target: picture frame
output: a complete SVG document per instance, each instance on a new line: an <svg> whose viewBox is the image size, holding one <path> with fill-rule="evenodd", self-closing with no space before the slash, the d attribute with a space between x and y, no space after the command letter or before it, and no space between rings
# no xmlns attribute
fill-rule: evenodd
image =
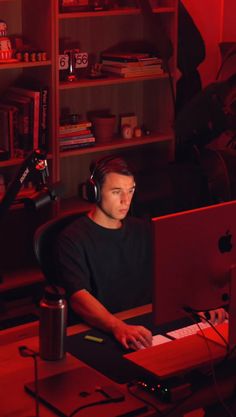
<svg viewBox="0 0 236 417"><path fill-rule="evenodd" d="M125 114L121 114L120 117L120 130L121 132L124 125L130 125L133 131L138 125L138 120L137 115L136 115L133 113L129 113Z"/></svg>

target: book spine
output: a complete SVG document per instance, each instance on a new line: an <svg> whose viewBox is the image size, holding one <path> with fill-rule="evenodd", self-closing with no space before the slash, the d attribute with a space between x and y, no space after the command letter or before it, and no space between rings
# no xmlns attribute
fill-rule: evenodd
<svg viewBox="0 0 236 417"><path fill-rule="evenodd" d="M15 107L14 107L9 110L10 132L11 141L12 151L12 157L23 156L22 153L22 149L21 151L19 142L18 123L18 109Z"/></svg>
<svg viewBox="0 0 236 417"><path fill-rule="evenodd" d="M12 105L18 107L17 118L17 126L19 142L19 147L23 152L27 152L32 149L32 138L30 134L30 116L31 112L30 105L29 101L22 98L9 92L8 91L4 97L4 102Z"/></svg>
<svg viewBox="0 0 236 417"><path fill-rule="evenodd" d="M63 145L60 147L60 151L72 150L81 148L86 147L93 146L95 142L86 142L84 143L79 143L68 145Z"/></svg>
<svg viewBox="0 0 236 417"><path fill-rule="evenodd" d="M67 142L71 140L77 140L88 139L93 138L93 134L91 132L88 134L80 135L76 135L64 137L60 137L59 139L60 143Z"/></svg>
<svg viewBox="0 0 236 417"><path fill-rule="evenodd" d="M131 75L135 73L145 74L152 73L163 73L161 66L157 65L153 65L147 66L127 68L128 67L118 67L107 65L103 65L102 67L102 71L107 72L109 72L119 74L128 74L130 73Z"/></svg>
<svg viewBox="0 0 236 417"><path fill-rule="evenodd" d="M91 136L86 138L80 139L76 138L60 142L60 146L69 145L79 143L79 144L84 143L90 143L95 142L95 137Z"/></svg>
<svg viewBox="0 0 236 417"><path fill-rule="evenodd" d="M142 59L150 58L150 54L148 53L139 53L141 54L136 53L132 54L112 53L108 53L103 52L101 56L102 59L111 59L115 61L128 62L136 62Z"/></svg>
<svg viewBox="0 0 236 417"><path fill-rule="evenodd" d="M69 133L76 132L82 130L84 130L92 126L92 123L90 122L86 122L82 123L74 124L63 125L59 127L59 134Z"/></svg>
<svg viewBox="0 0 236 417"><path fill-rule="evenodd" d="M76 136L78 137L86 135L90 135L91 133L90 129L82 129L84 130L72 131L74 132L62 133L58 135L59 139L64 139Z"/></svg>
<svg viewBox="0 0 236 417"><path fill-rule="evenodd" d="M129 62L119 61L111 59L102 59L102 64L105 65L111 65L117 67L140 67L152 65L162 65L162 60L161 60L157 58L148 58L150 59L146 59L135 61Z"/></svg>
<svg viewBox="0 0 236 417"><path fill-rule="evenodd" d="M9 159L11 155L10 154L10 144L9 125L9 116L8 111L4 109L0 109L0 150L5 153L4 158L5 159Z"/></svg>
<svg viewBox="0 0 236 417"><path fill-rule="evenodd" d="M150 72L151 71L147 72L132 72L120 74L120 76L126 78L130 77L130 78L134 77L138 77L153 76L157 76L163 74L163 71L160 71L157 70Z"/></svg>
<svg viewBox="0 0 236 417"><path fill-rule="evenodd" d="M32 148L37 149L39 145L39 119L40 97L40 93L39 91L26 88L22 87L10 87L9 90L16 94L20 96L27 97L31 99L32 107L32 114L31 127L33 139Z"/></svg>
<svg viewBox="0 0 236 417"><path fill-rule="evenodd" d="M48 151L49 146L48 139L48 109L49 101L48 97L49 93L48 87L45 86L40 89L40 102L39 123L39 148L43 150Z"/></svg>
<svg viewBox="0 0 236 417"><path fill-rule="evenodd" d="M16 106L12 106L5 103L0 103L0 108L8 112L9 131L10 145L10 156L11 158L19 156L23 156L22 150L21 150L19 145L18 130L18 109Z"/></svg>

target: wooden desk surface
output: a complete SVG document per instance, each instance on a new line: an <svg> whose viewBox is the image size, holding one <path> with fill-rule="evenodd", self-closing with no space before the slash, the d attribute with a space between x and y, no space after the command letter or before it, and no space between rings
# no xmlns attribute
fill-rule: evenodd
<svg viewBox="0 0 236 417"><path fill-rule="evenodd" d="M28 324L5 330L0 332L0 413L1 417L24 417L35 416L35 406L34 399L24 391L24 384L34 380L34 364L32 358L22 358L19 354L18 347L24 345L30 348L38 351L38 322ZM63 371L74 369L84 364L76 358L67 353L63 360L52 362L44 361L38 358L38 362L39 378L45 377L59 373ZM129 318L150 311L150 306L144 306L139 308L118 314L119 318ZM68 336L83 331L89 327L79 324L68 328ZM40 417L55 417L55 414L47 408L40 404ZM149 413L142 414L142 417L154 415Z"/></svg>
<svg viewBox="0 0 236 417"><path fill-rule="evenodd" d="M35 416L35 406L34 399L24 391L24 383L34 380L34 368L32 358L22 358L19 354L18 350L19 346L24 345L37 351L38 349L38 323L29 324L6 330L0 332L0 413L1 417L26 417ZM186 412L200 407L206 404L210 404L217 400L216 390L214 385L208 388L205 388L199 391L183 403L182 407L167 416L176 417L182 415ZM59 373L63 371L74 369L84 364L71 355L67 353L64 359L56 362L38 361L39 374L39 378ZM223 398L229 396L233 391L236 381L236 375L232 380L224 379L220 381L217 387ZM123 319L150 312L151 306L149 305L118 314L118 316ZM141 392L141 396L147 400L154 402L162 411L167 411L169 407L154 400L147 394ZM40 404L40 417L55 417L54 413L44 406ZM78 325L68 328L68 334L71 335L85 330L87 327L83 325ZM140 416L145 417L157 415L152 410ZM121 389L127 389L124 385Z"/></svg>

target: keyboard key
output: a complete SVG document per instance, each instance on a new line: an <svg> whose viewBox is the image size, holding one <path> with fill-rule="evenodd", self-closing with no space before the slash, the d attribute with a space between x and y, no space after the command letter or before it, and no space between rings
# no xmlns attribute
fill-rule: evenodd
<svg viewBox="0 0 236 417"><path fill-rule="evenodd" d="M171 339L167 337L160 334L156 334L158 335L154 335L152 339L152 346L154 346L159 345L164 343L172 341L171 340Z"/></svg>
<svg viewBox="0 0 236 417"><path fill-rule="evenodd" d="M175 330L167 333L167 335L175 339L179 339L185 337L196 334L201 329L205 329L211 326L210 325L208 322L201 322L197 324L194 324L181 328Z"/></svg>

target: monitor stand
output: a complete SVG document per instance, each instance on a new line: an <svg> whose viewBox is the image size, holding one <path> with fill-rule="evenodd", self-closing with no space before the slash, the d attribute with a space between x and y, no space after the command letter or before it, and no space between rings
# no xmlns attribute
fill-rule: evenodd
<svg viewBox="0 0 236 417"><path fill-rule="evenodd" d="M198 335L208 339L225 348L229 352L234 352L236 345L236 264L232 265L229 271L229 310L228 308L229 318L228 323L217 324L217 333L212 327L202 330L198 334Z"/></svg>
<svg viewBox="0 0 236 417"><path fill-rule="evenodd" d="M228 342L230 350L234 348L236 345L236 265L232 265L230 271L230 284L229 305L229 316L228 335Z"/></svg>

